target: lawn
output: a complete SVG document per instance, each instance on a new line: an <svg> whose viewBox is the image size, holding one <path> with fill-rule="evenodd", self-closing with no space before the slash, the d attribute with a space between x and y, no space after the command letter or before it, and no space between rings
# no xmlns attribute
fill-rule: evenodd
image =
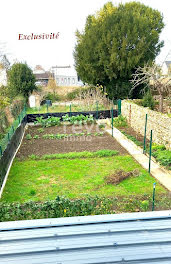
<svg viewBox="0 0 171 264"><path fill-rule="evenodd" d="M153 184L156 180L149 175L147 171L140 166L131 156L127 155L125 156L99 157L93 158L77 158L69 159L65 158L61 159L35 160L27 159L22 161L16 159L13 164L8 179L1 201L2 202L19 202L23 203L30 200L35 201L42 201L54 199L58 196L64 196L70 198L83 198L87 195L103 197L120 197L122 196L127 197L134 196L135 200L138 195L151 195L152 193ZM139 170L139 176L132 176L115 185L106 183L105 177L110 175L119 169L126 171L131 171L137 169ZM157 194L164 195L168 193L158 182L157 185Z"/></svg>
<svg viewBox="0 0 171 264"><path fill-rule="evenodd" d="M45 113L50 112L48 113L61 112L70 112L70 105L53 105L48 107L48 112L47 110L47 106L45 105L42 106L33 108L27 108L27 114L32 114ZM96 111L97 109L97 105L95 104L90 104L86 106L85 105L85 104L82 105L80 101L80 104L76 105L78 104L71 103L71 110L72 112L87 111ZM106 109L106 107L104 105L100 104L98 106L98 110L109 110L108 108Z"/></svg>

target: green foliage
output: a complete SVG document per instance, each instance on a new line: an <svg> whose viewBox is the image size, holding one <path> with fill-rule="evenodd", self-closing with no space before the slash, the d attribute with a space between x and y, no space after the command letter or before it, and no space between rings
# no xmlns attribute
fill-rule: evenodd
<svg viewBox="0 0 171 264"><path fill-rule="evenodd" d="M33 196L37 193L36 192L34 189L30 191L30 195Z"/></svg>
<svg viewBox="0 0 171 264"><path fill-rule="evenodd" d="M166 167L167 169L171 170L171 152L170 150L166 150L166 147L163 145L158 145L154 143L152 145L152 155L161 165ZM127 138L131 140L138 146L143 147L143 142L142 142L138 140L133 136L126 133L127 132L122 131L122 132ZM149 144L147 144L147 151L145 152L149 153Z"/></svg>
<svg viewBox="0 0 171 264"><path fill-rule="evenodd" d="M127 138L131 140L138 146L143 146L143 142L142 142L138 140L133 136L126 133L127 132L122 131L122 132Z"/></svg>
<svg viewBox="0 0 171 264"><path fill-rule="evenodd" d="M57 218L62 217L83 216L90 215L113 214L121 212L149 211L151 210L151 196L145 195L140 195L138 196L126 197L122 196L109 198L94 196L96 197L87 196L83 199L76 199L72 200L64 196L57 196L55 200L48 200L44 202L37 202L31 201L24 203L0 203L0 222L8 221L27 220L34 219ZM171 202L166 195L159 195L156 197L156 201L155 205L158 210L165 210L170 209Z"/></svg>
<svg viewBox="0 0 171 264"><path fill-rule="evenodd" d="M159 41L159 35L164 27L163 18L159 11L153 9L141 3L133 1L135 2L132 2L115 6L110 2L104 5L102 9L94 15L89 15L83 32L81 33L77 31L77 43L74 54L76 69L82 81L94 85L99 84L106 88L106 91L110 98L124 98L128 96L131 89L131 85L129 81L136 68L139 66L143 66L145 63L154 61L155 57L159 54L160 50L164 43ZM132 96L139 96L139 87Z"/></svg>
<svg viewBox="0 0 171 264"><path fill-rule="evenodd" d="M11 113L15 120L17 117L18 117L24 108L26 101L24 97L22 96L19 96L15 97L10 107L11 109Z"/></svg>
<svg viewBox="0 0 171 264"><path fill-rule="evenodd" d="M171 152L170 150L166 150L165 146L164 145L160 145L154 144L152 147L152 154L158 162L162 165L167 167L167 169L171 170Z"/></svg>
<svg viewBox="0 0 171 264"><path fill-rule="evenodd" d="M119 152L115 150L98 150L100 151L90 152L86 151L80 152L73 152L57 154L53 154L40 156L33 155L29 156L30 159L35 160L43 160L60 159L66 159L87 158L104 157L111 157L117 155Z"/></svg>
<svg viewBox="0 0 171 264"><path fill-rule="evenodd" d="M64 116L62 116L63 121L66 122L66 121L71 123L72 124L79 125L89 123L95 122L94 121L93 115L85 116L81 114L82 115L72 116L71 117L67 114Z"/></svg>
<svg viewBox="0 0 171 264"><path fill-rule="evenodd" d="M141 208L143 211L147 211L149 207L149 200L145 200L141 202Z"/></svg>
<svg viewBox="0 0 171 264"><path fill-rule="evenodd" d="M28 140L31 140L32 138L31 134L28 134L24 137Z"/></svg>
<svg viewBox="0 0 171 264"><path fill-rule="evenodd" d="M39 139L40 138L39 135L34 135L33 139Z"/></svg>
<svg viewBox="0 0 171 264"><path fill-rule="evenodd" d="M150 90L144 95L142 102L142 104L144 107L148 107L153 110L155 105L155 102L151 93Z"/></svg>
<svg viewBox="0 0 171 264"><path fill-rule="evenodd" d="M44 127L58 126L61 125L61 122L59 117L48 116L48 118L44 118L41 116L42 117L37 117L36 120L38 121L35 121L35 124L39 124Z"/></svg>
<svg viewBox="0 0 171 264"><path fill-rule="evenodd" d="M113 122L114 126L119 128L120 127L126 127L127 125L127 123L126 118L121 115L119 115L119 116L113 119Z"/></svg>
<svg viewBox="0 0 171 264"><path fill-rule="evenodd" d="M56 93L50 93L50 92L46 94L43 98L45 100L51 100L53 102L60 101L61 100L60 96Z"/></svg>
<svg viewBox="0 0 171 264"><path fill-rule="evenodd" d="M105 124L100 124L99 127L100 129L105 128Z"/></svg>
<svg viewBox="0 0 171 264"><path fill-rule="evenodd" d="M36 89L35 83L35 79L34 75L32 71L27 65L28 64L19 63L15 63L11 68L8 73L8 85L10 93L10 95L12 98L19 94L21 94L26 98L28 98L29 94L32 93L33 90Z"/></svg>
<svg viewBox="0 0 171 264"><path fill-rule="evenodd" d="M40 133L43 133L44 131L44 129L43 128L39 128L36 130Z"/></svg>

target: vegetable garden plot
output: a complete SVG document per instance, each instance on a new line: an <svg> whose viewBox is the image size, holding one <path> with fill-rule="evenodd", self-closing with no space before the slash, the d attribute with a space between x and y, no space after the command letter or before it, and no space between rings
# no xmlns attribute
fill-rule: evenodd
<svg viewBox="0 0 171 264"><path fill-rule="evenodd" d="M26 158L32 155L36 155L41 156L47 154L66 153L71 152L94 151L105 149L114 150L118 151L120 155L127 155L128 153L118 142L109 135L101 128L96 124L89 125L77 125L73 126L69 125L65 126L61 125L61 126L46 127L44 128L36 126L29 126L25 133L25 136L22 144L17 154L17 158Z"/></svg>

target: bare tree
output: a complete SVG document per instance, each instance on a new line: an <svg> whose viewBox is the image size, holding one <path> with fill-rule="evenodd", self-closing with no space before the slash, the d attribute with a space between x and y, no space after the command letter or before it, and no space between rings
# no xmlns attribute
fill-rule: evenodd
<svg viewBox="0 0 171 264"><path fill-rule="evenodd" d="M138 67L136 71L132 76L133 77L131 81L133 85L132 90L136 88L138 86L144 84L144 90L148 87L153 92L157 93L159 96L159 111L162 112L163 112L163 100L164 96L168 95L169 97L171 94L171 78L168 76L162 76L161 69L159 66L154 63L151 65L146 64L144 67Z"/></svg>

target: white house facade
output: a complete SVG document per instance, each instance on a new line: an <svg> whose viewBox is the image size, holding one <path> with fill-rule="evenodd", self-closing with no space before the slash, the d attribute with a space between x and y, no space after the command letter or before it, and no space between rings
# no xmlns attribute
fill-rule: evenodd
<svg viewBox="0 0 171 264"><path fill-rule="evenodd" d="M54 77L56 81L57 85L62 86L81 86L83 85L82 81L80 81L78 76L75 70L75 69L70 66L53 66L51 69L51 70L54 75Z"/></svg>
<svg viewBox="0 0 171 264"><path fill-rule="evenodd" d="M164 75L168 75L169 73L169 67L171 67L171 61L165 61L162 66L162 74Z"/></svg>

